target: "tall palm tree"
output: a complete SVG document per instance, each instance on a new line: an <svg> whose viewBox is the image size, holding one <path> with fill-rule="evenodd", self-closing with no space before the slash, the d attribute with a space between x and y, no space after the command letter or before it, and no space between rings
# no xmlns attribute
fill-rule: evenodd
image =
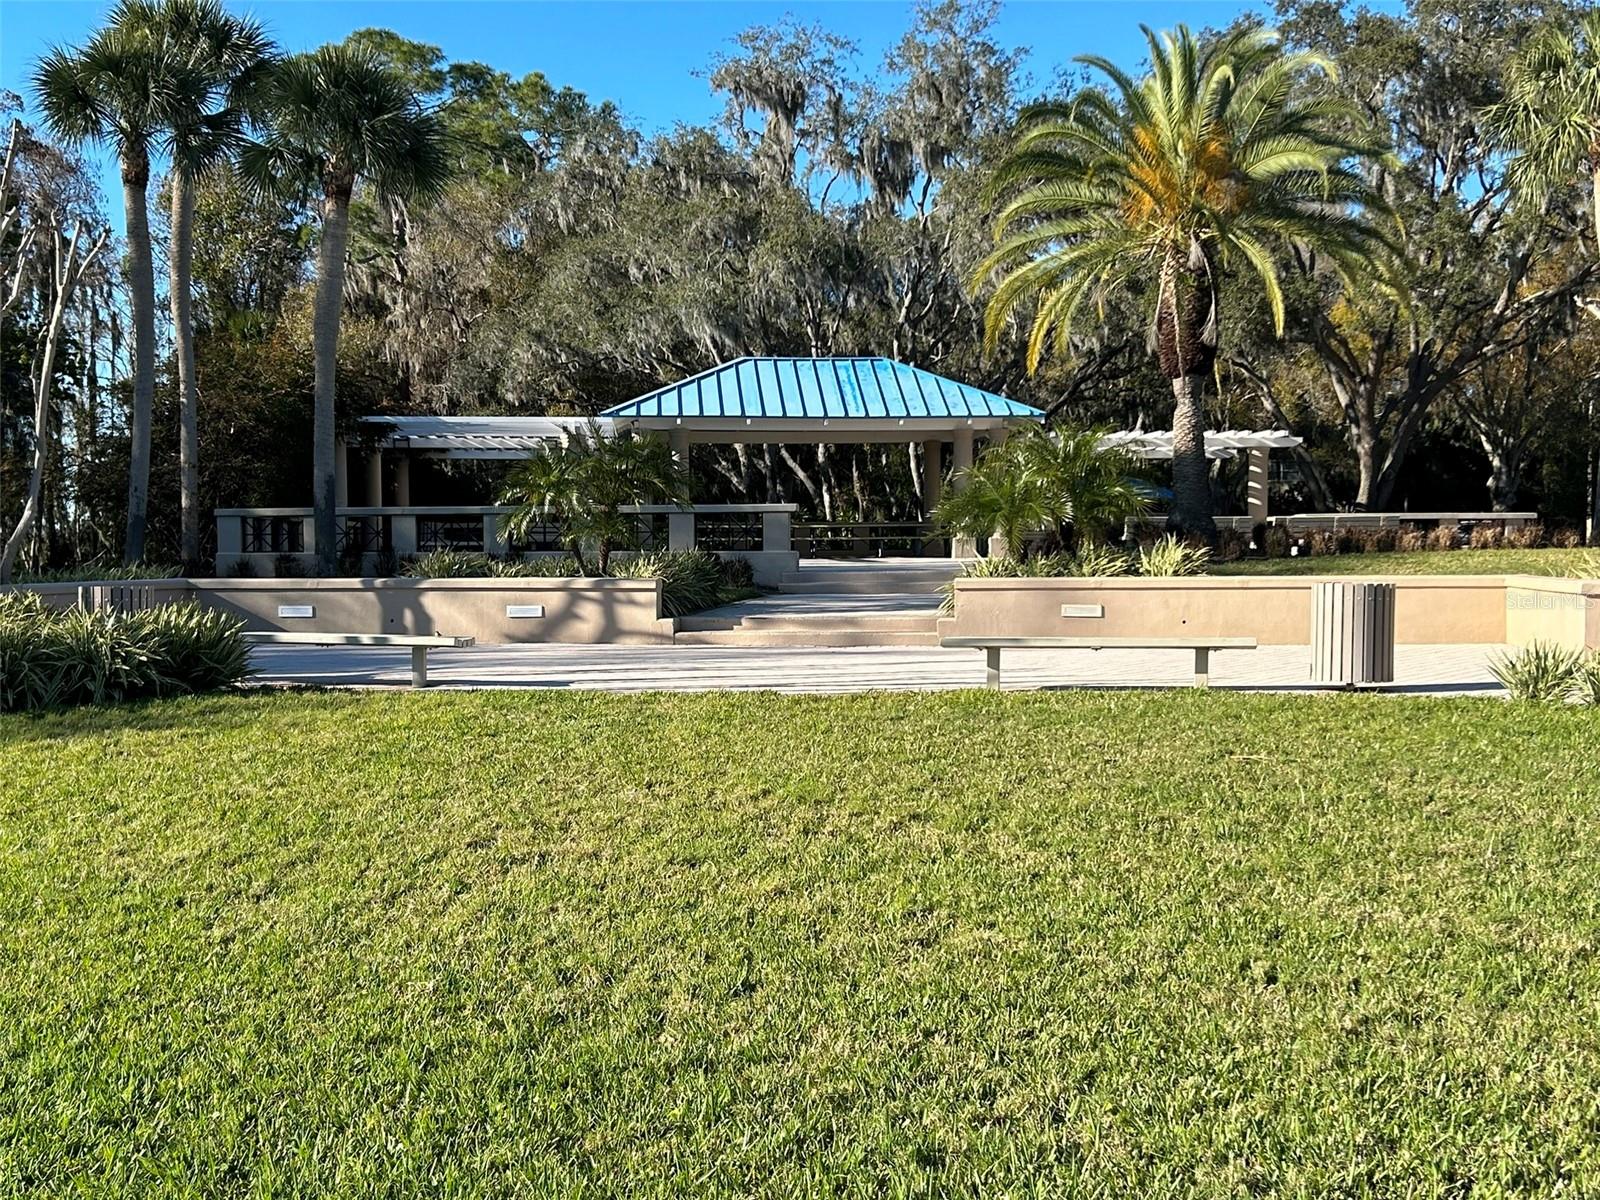
<svg viewBox="0 0 1600 1200"><path fill-rule="evenodd" d="M154 284L147 196L152 156L162 151L176 114L192 99L200 84L164 35L150 29L122 29L111 25L97 32L79 49L54 48L37 63L33 81L45 125L55 137L73 146L93 141L108 145L117 153L123 192L128 257L126 269L132 325L131 354L133 370L127 519L123 555L129 564L142 560L145 550L151 426L155 373Z"/></svg>
<svg viewBox="0 0 1600 1200"><path fill-rule="evenodd" d="M1508 166L1509 181L1530 203L1540 203L1554 191L1585 179L1590 184L1593 228L1600 247L1600 11L1590 10L1571 24L1552 22L1542 27L1506 66L1504 99L1488 111L1488 123L1497 140L1513 153Z"/></svg>
<svg viewBox="0 0 1600 1200"><path fill-rule="evenodd" d="M1504 99L1486 113L1490 130L1500 144L1513 153L1508 166L1508 178L1525 204L1541 206L1551 193L1586 178L1591 188L1591 210L1596 250L1600 255L1600 11L1590 10L1570 25L1553 22L1541 28L1506 66ZM1589 542L1600 545L1600 449L1591 452L1589 496ZM1579 302L1588 315L1600 318L1600 298L1588 297Z"/></svg>
<svg viewBox="0 0 1600 1200"><path fill-rule="evenodd" d="M366 182L385 195L408 199L428 198L441 190L450 174L441 122L425 110L410 85L371 51L335 43L278 62L264 88L263 107L272 125L266 140L245 146L240 167L246 181L261 194L280 194L286 186L320 190L321 228L313 319L314 367L313 473L315 546L323 573L332 573L338 560L335 506L335 379L346 262L350 203L357 183Z"/></svg>
<svg viewBox="0 0 1600 1200"><path fill-rule="evenodd" d="M1184 26L1160 36L1145 28L1152 66L1138 81L1101 57L1078 58L1108 78L1111 90L1088 87L1066 102L1041 105L1025 112L1013 147L991 181L994 196L1014 192L996 219L997 248L977 271L974 286L1003 271L986 311L986 345L992 350L1014 312L1032 306L1027 364L1034 371L1052 338L1057 353L1068 353L1075 320L1086 300L1099 305L1116 289L1154 281L1151 342L1175 398L1172 530L1214 536L1201 398L1217 352L1221 274L1240 261L1258 277L1280 334L1285 316L1275 257L1291 242L1322 255L1344 274L1372 273L1390 256L1390 241L1370 216L1384 207L1357 168L1384 150L1357 110L1316 84L1334 68L1319 54L1283 52L1276 32L1252 28L1202 44Z"/></svg>
<svg viewBox="0 0 1600 1200"><path fill-rule="evenodd" d="M192 307L193 226L196 183L203 174L230 160L241 147L250 107L272 61L272 42L259 22L227 13L218 0L121 0L109 20L112 29L162 40L195 76L195 85L182 94L167 131L171 150L169 285L177 388L180 404L180 556L187 571L197 569L200 558L198 399L195 376Z"/></svg>

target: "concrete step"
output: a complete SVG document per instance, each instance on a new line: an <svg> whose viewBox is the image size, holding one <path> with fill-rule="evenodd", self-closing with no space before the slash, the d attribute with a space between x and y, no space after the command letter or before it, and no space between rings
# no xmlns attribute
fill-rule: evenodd
<svg viewBox="0 0 1600 1200"><path fill-rule="evenodd" d="M830 572L825 574L809 575L803 571L782 575L777 589L781 594L809 595L845 594L916 595L938 595L947 578L925 572Z"/></svg>
<svg viewBox="0 0 1600 1200"><path fill-rule="evenodd" d="M835 629L769 629L744 627L736 629L708 630L680 630L674 637L674 645L727 646L752 647L775 646L852 647L873 646L938 646L939 639L936 631L885 630L840 627Z"/></svg>

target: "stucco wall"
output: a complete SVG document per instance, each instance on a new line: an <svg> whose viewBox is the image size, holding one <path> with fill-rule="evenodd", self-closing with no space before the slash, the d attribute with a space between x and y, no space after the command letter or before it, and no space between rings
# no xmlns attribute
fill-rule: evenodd
<svg viewBox="0 0 1600 1200"><path fill-rule="evenodd" d="M38 593L52 607L64 609L77 603L80 587L152 586L156 603L192 600L240 616L250 631L285 630L312 632L437 634L472 637L482 643L535 642L648 644L671 642L675 622L660 617L660 583L656 580L554 578L430 579L202 579L93 584L39 584L16 589ZM507 606L544 606L540 617L508 617ZM315 614L308 618L279 616L282 606L309 606Z"/></svg>
<svg viewBox="0 0 1600 1200"><path fill-rule="evenodd" d="M242 616L251 630L468 635L483 643L543 642L644 644L671 642L673 622L660 618L660 583L656 580L557 578L421 579L193 580L200 602ZM509 606L543 605L542 617L512 617L506 611ZM309 618L279 616L280 607L310 605L315 614Z"/></svg>
<svg viewBox="0 0 1600 1200"><path fill-rule="evenodd" d="M941 636L1253 637L1263 644L1309 644L1312 584L1319 580L1345 578L1374 583L1375 577L1261 577L1154 579L958 579L954 615L939 622ZM1506 578L1501 576L1396 577L1396 639L1405 644L1503 643L1507 636ZM1062 616L1062 605L1102 605L1102 616Z"/></svg>
<svg viewBox="0 0 1600 1200"><path fill-rule="evenodd" d="M1516 645L1526 645L1534 641L1553 642L1573 648L1600 649L1600 582L1513 575L1506 580L1507 641Z"/></svg>

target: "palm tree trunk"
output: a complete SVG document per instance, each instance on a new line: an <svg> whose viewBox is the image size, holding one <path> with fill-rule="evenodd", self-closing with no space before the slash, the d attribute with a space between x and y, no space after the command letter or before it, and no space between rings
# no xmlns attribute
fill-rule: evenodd
<svg viewBox="0 0 1600 1200"><path fill-rule="evenodd" d="M338 559L336 515L335 463L336 410L335 393L338 344L343 296L350 193L335 186L328 189L323 202L321 237L318 254L318 275L313 317L314 368L313 461L314 540L321 574L333 575Z"/></svg>
<svg viewBox="0 0 1600 1200"><path fill-rule="evenodd" d="M1216 528L1212 513L1209 466L1205 451L1203 409L1199 399L1205 384L1205 376L1183 375L1170 380L1174 396L1172 476L1174 499L1168 523L1168 531L1178 535L1198 535L1209 540L1215 538Z"/></svg>
<svg viewBox="0 0 1600 1200"><path fill-rule="evenodd" d="M200 569L200 525L198 407L193 338L191 282L195 198L193 181L180 173L174 173L171 190L171 247L169 255L170 304L173 326L176 375L180 414L180 457L181 559L184 571L192 575Z"/></svg>
<svg viewBox="0 0 1600 1200"><path fill-rule="evenodd" d="M149 161L143 151L124 155L121 164L128 251L127 276L132 323L133 394L131 414L127 519L124 546L124 562L130 565L140 562L145 554L155 365L154 282L147 204Z"/></svg>
<svg viewBox="0 0 1600 1200"><path fill-rule="evenodd" d="M1592 214L1597 250L1600 250L1600 158L1592 164L1591 174L1592 194Z"/></svg>

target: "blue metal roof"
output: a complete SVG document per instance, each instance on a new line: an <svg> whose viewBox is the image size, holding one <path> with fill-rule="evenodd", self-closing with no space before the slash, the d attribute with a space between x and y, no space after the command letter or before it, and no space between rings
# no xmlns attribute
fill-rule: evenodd
<svg viewBox="0 0 1600 1200"><path fill-rule="evenodd" d="M620 419L680 418L793 419L957 419L974 417L1042 419L1040 410L924 370L881 357L812 358L800 357L744 357L606 410L604 416Z"/></svg>

